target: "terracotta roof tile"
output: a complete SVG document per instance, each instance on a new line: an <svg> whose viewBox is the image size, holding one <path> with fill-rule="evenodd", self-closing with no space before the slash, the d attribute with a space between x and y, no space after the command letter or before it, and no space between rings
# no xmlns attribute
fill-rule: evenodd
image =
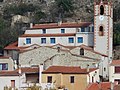
<svg viewBox="0 0 120 90"><path fill-rule="evenodd" d="M93 23L89 22L85 22L77 23L73 22L75 23L61 23L61 25L58 25L58 23L54 23L44 24L36 24L31 28L34 29L42 29L55 28L70 28L77 27L75 28L80 27L86 27L90 25L91 24Z"/></svg>
<svg viewBox="0 0 120 90"><path fill-rule="evenodd" d="M7 50L20 50L25 48L27 47L18 47L18 41L15 42L11 44L10 44L3 49Z"/></svg>
<svg viewBox="0 0 120 90"><path fill-rule="evenodd" d="M109 90L110 88L110 84L111 86L110 82L104 82L100 83L99 84L97 83L93 83L88 86L85 90Z"/></svg>
<svg viewBox="0 0 120 90"><path fill-rule="evenodd" d="M51 37L54 36L52 37L65 36L75 36L75 33L66 33L62 34L24 34L19 37Z"/></svg>
<svg viewBox="0 0 120 90"><path fill-rule="evenodd" d="M111 87L111 83L109 82L100 82L102 83L97 84L99 83L93 83L89 85L88 86L85 90L112 90L110 89ZM120 90L120 85L119 84L115 84L114 82L114 85L113 90Z"/></svg>
<svg viewBox="0 0 120 90"><path fill-rule="evenodd" d="M21 73L38 73L39 72L39 68L37 67L25 67L23 68L22 66L21 71ZM19 75L18 70L19 69L12 71L0 71L0 76L18 76Z"/></svg>
<svg viewBox="0 0 120 90"><path fill-rule="evenodd" d="M109 65L120 65L120 60L113 60L111 64Z"/></svg>
<svg viewBox="0 0 120 90"><path fill-rule="evenodd" d="M76 67L62 66L52 66L50 67L46 70L42 72L45 73L60 73L73 74L71 73L78 74L88 74L88 73L93 71L97 69L98 68L91 68L89 72L87 72L87 69L81 69L80 67Z"/></svg>
<svg viewBox="0 0 120 90"><path fill-rule="evenodd" d="M7 56L0 56L0 59L9 59L9 57Z"/></svg>

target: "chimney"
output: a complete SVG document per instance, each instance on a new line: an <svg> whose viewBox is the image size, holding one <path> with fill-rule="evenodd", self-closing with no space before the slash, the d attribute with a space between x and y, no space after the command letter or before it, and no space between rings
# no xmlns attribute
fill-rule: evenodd
<svg viewBox="0 0 120 90"><path fill-rule="evenodd" d="M81 19L77 19L76 23L77 21L77 24L81 23Z"/></svg>
<svg viewBox="0 0 120 90"><path fill-rule="evenodd" d="M87 64L87 72L89 72L89 64Z"/></svg>
<svg viewBox="0 0 120 90"><path fill-rule="evenodd" d="M58 21L58 26L61 26L62 22L62 20Z"/></svg>
<svg viewBox="0 0 120 90"><path fill-rule="evenodd" d="M39 83L41 84L42 77L43 65L44 64L40 64L39 67Z"/></svg>
<svg viewBox="0 0 120 90"><path fill-rule="evenodd" d="M33 23L30 23L30 28L33 28Z"/></svg>

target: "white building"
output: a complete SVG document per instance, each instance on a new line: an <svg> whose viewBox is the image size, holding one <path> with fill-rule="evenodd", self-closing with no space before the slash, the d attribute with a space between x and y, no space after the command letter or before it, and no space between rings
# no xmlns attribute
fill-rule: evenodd
<svg viewBox="0 0 120 90"><path fill-rule="evenodd" d="M39 67L21 67L21 68L16 70L10 71L0 71L0 89L3 90L4 90L4 87L8 87L9 88L10 87L14 89L17 88L19 90L24 90L34 84L38 84L41 82L38 80L41 80L41 74L38 74L42 72L39 70Z"/></svg>
<svg viewBox="0 0 120 90"><path fill-rule="evenodd" d="M113 60L109 67L109 81L112 82L118 82L120 85L120 60Z"/></svg>
<svg viewBox="0 0 120 90"><path fill-rule="evenodd" d="M24 34L23 35L19 37L18 42L18 47L25 46L23 47L28 46L35 44L37 44L41 46L51 46L59 43L60 44L66 46L78 46L82 44L84 44L88 46L93 46L93 35L94 37L93 33L94 29L92 24L88 22L81 22L79 23L61 23L60 25L56 23L46 24L36 24L32 26L31 26L30 30L26 30Z"/></svg>

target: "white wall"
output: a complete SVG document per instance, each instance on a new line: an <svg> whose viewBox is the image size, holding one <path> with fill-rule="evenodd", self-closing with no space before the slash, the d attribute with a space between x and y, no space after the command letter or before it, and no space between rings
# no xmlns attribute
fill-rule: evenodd
<svg viewBox="0 0 120 90"><path fill-rule="evenodd" d="M95 70L89 73L89 75L87 75L87 81L88 85L90 83L92 83L92 77L94 77L94 83L97 82L101 81L99 79L99 69L98 69L96 70Z"/></svg>
<svg viewBox="0 0 120 90"><path fill-rule="evenodd" d="M6 86L9 86L10 88L11 84L11 80L15 80L15 87L18 88L19 88L19 76L0 76L0 90L4 90L5 85Z"/></svg>
<svg viewBox="0 0 120 90"><path fill-rule="evenodd" d="M120 79L120 73L115 73L115 69L113 68L116 66L110 66L109 69L109 80L110 82L114 82L115 79Z"/></svg>
<svg viewBox="0 0 120 90"><path fill-rule="evenodd" d="M33 44L37 44L41 46L49 46L54 45L59 43L60 44L67 46L78 46L82 44L84 44L88 46L93 46L93 33L91 32L87 32L83 33L77 33L76 36L69 36L55 37L19 37L18 42L19 40L18 45L19 46L29 46ZM83 43L77 43L77 37L83 37ZM50 38L56 38L56 43L55 44L51 44L50 42ZM68 40L69 37L73 37L74 39L74 43L69 43ZM26 43L26 38L31 38L31 44L23 44ZM41 38L46 38L46 44L41 44Z"/></svg>
<svg viewBox="0 0 120 90"><path fill-rule="evenodd" d="M10 57L8 58L0 58L0 63L2 64L3 63L7 63L8 65L8 70L13 70L14 65L13 62L12 58Z"/></svg>

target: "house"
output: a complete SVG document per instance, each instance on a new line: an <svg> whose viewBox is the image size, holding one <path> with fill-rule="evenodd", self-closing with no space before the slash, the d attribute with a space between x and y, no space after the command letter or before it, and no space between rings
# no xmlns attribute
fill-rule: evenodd
<svg viewBox="0 0 120 90"><path fill-rule="evenodd" d="M118 82L119 85L120 83L120 60L113 60L109 67L109 81L112 82Z"/></svg>
<svg viewBox="0 0 120 90"><path fill-rule="evenodd" d="M4 87L8 86L7 87L17 88L18 90L22 90L23 88L23 90L29 87L34 84L38 84L38 86L40 82L39 82L41 74L39 74L39 70L41 72L39 68L40 67L22 67L20 68L15 70L9 71L0 71L0 84L1 90L4 90Z"/></svg>
<svg viewBox="0 0 120 90"><path fill-rule="evenodd" d="M50 86L51 84L55 86L53 87L57 89L57 90L59 89L76 90L85 90L85 89L89 83L96 82L98 81L99 83L99 69L95 68L88 69L90 68L84 69L79 68L81 67L77 67L61 66L52 66L42 72L42 83L45 83Z"/></svg>
<svg viewBox="0 0 120 90"><path fill-rule="evenodd" d="M15 69L14 68L14 63L11 57L0 56L0 71L3 70L7 70L7 71Z"/></svg>

